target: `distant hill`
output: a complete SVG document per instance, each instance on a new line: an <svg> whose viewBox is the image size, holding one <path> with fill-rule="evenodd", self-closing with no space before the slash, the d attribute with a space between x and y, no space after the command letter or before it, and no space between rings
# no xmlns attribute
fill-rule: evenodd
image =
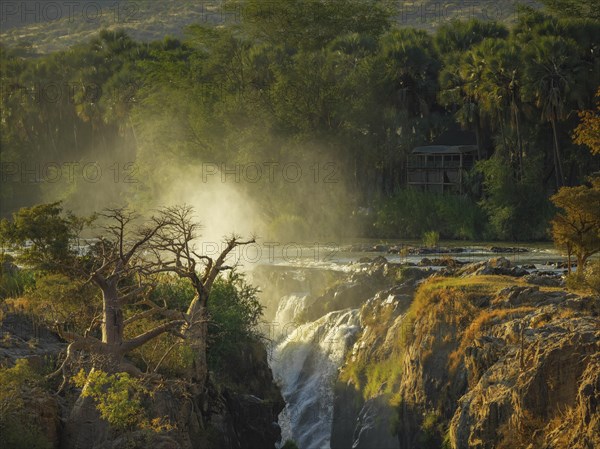
<svg viewBox="0 0 600 449"><path fill-rule="evenodd" d="M244 17L243 9L229 10L225 7L226 1L219 0L63 0L20 0L16 1L1 1L0 6L0 38L2 43L9 46L31 46L37 53L48 53L88 40L102 28L112 29L123 28L135 39L145 41L160 39L167 35L181 37L186 26L195 23L204 23L217 26L239 23ZM388 3L394 11L397 23L402 26L412 26L433 30L442 23L455 18L469 19L474 17L485 20L495 20L511 23L517 15L517 5L539 6L539 2L534 0L399 0ZM265 0L265 8L270 4L269 0Z"/></svg>

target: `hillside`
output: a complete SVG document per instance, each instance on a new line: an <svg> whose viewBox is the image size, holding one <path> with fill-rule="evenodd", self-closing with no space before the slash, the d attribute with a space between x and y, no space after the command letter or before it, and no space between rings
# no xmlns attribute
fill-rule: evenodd
<svg viewBox="0 0 600 449"><path fill-rule="evenodd" d="M222 0L197 1L193 0L116 0L100 0L93 2L72 2L64 1L40 2L29 1L4 3L0 15L0 39L3 44L11 46L31 46L35 52L43 54L66 48L74 44L88 40L101 29L125 29L135 40L148 41L160 39L167 35L182 37L186 26L196 23L210 24L215 26L232 25L240 22L244 17L243 7L232 7ZM388 2L398 24L432 30L447 21L457 18L463 19L476 18L511 23L517 16L518 5L538 7L540 3L532 0L464 1L440 2L435 0ZM271 3L266 0L265 9Z"/></svg>

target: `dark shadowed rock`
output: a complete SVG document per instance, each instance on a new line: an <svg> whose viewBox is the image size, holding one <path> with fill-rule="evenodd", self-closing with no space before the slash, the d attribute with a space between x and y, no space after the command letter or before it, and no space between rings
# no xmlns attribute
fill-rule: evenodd
<svg viewBox="0 0 600 449"><path fill-rule="evenodd" d="M366 449L379 448L394 449L399 448L399 443L397 437L392 434L393 423L396 419L396 412L393 408L389 406L387 397L378 396L367 400L359 411L355 426L351 447L354 449Z"/></svg>
<svg viewBox="0 0 600 449"><path fill-rule="evenodd" d="M525 280L530 284L541 286L550 287L564 287L565 283L563 277L559 275L555 275L551 274L549 275L531 274L526 276L525 275Z"/></svg>
<svg viewBox="0 0 600 449"><path fill-rule="evenodd" d="M119 449L123 448L196 449L204 448L237 449L272 448L280 438L280 429L277 423L278 415L285 405L268 365L266 349L261 342L247 342L228 359L230 376L225 384L210 383L207 391L195 396L190 394L184 383L175 379L156 379L149 384L155 392L153 396L145 398L143 404L149 418L164 418L177 428L165 433L157 433L135 430L118 432L102 419L92 399L79 396L73 403L37 387L25 395L25 406L54 449ZM36 323L27 315L19 313L7 313L0 323L0 330L3 338L0 344L0 359L5 366L12 366L17 359L27 358L34 369L45 370L51 369L67 346L59 337L42 325ZM78 391L68 385L69 395L78 395Z"/></svg>

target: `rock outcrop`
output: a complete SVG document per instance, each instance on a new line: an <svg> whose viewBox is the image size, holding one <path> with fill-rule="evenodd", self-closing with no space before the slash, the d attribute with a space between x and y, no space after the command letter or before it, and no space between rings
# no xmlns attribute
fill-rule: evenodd
<svg viewBox="0 0 600 449"><path fill-rule="evenodd" d="M381 291L363 305L360 311L360 321L362 330L341 373L340 380L336 386L332 427L331 449L354 448L360 449L379 448L398 448L398 441L394 429L398 414L393 404L392 393L398 389L399 377L389 374L400 372L388 363L399 358L398 343L402 338L406 323L403 318L412 300L416 283L419 276L412 277L410 271L405 278L409 279L405 283Z"/></svg>
<svg viewBox="0 0 600 449"><path fill-rule="evenodd" d="M469 379L469 389L459 400L450 425L450 438L455 448L509 448L514 447L577 448L600 447L598 395L598 382L600 375L597 366L600 355L600 333L598 317L575 313L563 295L559 304L538 305L544 294L536 290L529 295L530 301L522 298L524 291L517 295L520 305L535 305L535 309L519 317L498 321L487 328L485 334L474 340L464 353L464 368ZM582 302L593 301L590 298L571 299L571 306ZM561 424L566 417L570 418L573 427L568 428Z"/></svg>
<svg viewBox="0 0 600 449"><path fill-rule="evenodd" d="M90 398L79 398L72 409L63 434L62 449L117 449L123 447L124 441L132 448L160 447L166 449L199 449L204 448L227 449L251 449L259 447L273 447L281 436L277 418L285 405L278 389L275 385L267 361L267 354L263 344L256 342L241 347L237 355L227 361L231 366L231 373L225 384L211 380L206 391L195 396L189 394L189 389L179 380L158 380L152 389L154 393L144 404L149 416L161 418L172 426L172 430L157 434L135 431L123 433L115 431L102 420Z"/></svg>
<svg viewBox="0 0 600 449"><path fill-rule="evenodd" d="M555 281L547 283L532 277L522 277L506 259L501 258L456 269L453 277L435 276L419 288L414 298L381 291L361 307L362 330L341 371L336 393L332 431L332 448L379 447L405 449L450 447L456 449L520 448L579 449L600 447L600 297L584 297L558 289Z"/></svg>
<svg viewBox="0 0 600 449"><path fill-rule="evenodd" d="M157 378L149 382L154 396L145 398L144 407L149 417L162 417L174 428L159 432L144 430L114 430L102 419L92 399L80 397L78 392L70 383L60 397L38 387L24 395L24 405L31 415L31 421L40 428L53 449L119 449L124 448L193 449L200 448L233 449L274 447L281 435L277 422L278 416L285 405L278 388L275 384L267 360L267 353L263 344L257 341L244 344L227 361L230 367L226 382L214 375L206 391L193 397L182 380ZM25 358L34 369L48 372L66 346L56 335L41 325L35 325L30 316L11 312L5 314L0 322L0 328L3 338L0 344L0 360L3 366L11 366L19 359Z"/></svg>

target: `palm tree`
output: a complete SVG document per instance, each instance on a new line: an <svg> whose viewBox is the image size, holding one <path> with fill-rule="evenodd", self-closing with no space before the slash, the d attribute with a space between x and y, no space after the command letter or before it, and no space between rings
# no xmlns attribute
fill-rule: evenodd
<svg viewBox="0 0 600 449"><path fill-rule="evenodd" d="M475 59L484 63L477 88L473 95L477 96L483 111L500 124L503 140L506 146L505 130L509 127L513 127L516 132L517 142L517 151L516 156L519 178L523 173L523 146L520 123L520 112L521 108L520 95L521 78L520 73L520 61L514 45L503 39L486 39L478 46L472 50Z"/></svg>
<svg viewBox="0 0 600 449"><path fill-rule="evenodd" d="M523 94L524 99L531 100L540 111L542 120L549 122L552 128L555 172L557 188L561 187L564 183L564 179L557 128L559 122L567 117L570 106L580 105L585 95L580 78L583 66L578 54L577 44L572 40L554 36L543 36L538 39L531 41L526 50L526 60Z"/></svg>
<svg viewBox="0 0 600 449"><path fill-rule="evenodd" d="M407 151L414 143L414 138L423 132L424 125L430 119L436 103L436 93L438 89L438 78L440 66L439 58L433 47L433 39L426 31L412 29L396 29L381 38L381 48L377 64L381 71L381 84L387 97L385 101L389 108L384 121L391 125L386 131L388 136L383 147L383 175L385 190L392 191L400 184L404 171L402 150Z"/></svg>
<svg viewBox="0 0 600 449"><path fill-rule="evenodd" d="M440 64L436 53L431 50L433 42L430 36L424 31L408 29L399 29L387 34L382 38L381 49L381 55L385 64L384 68L386 80L392 89L397 101L397 105L407 110L412 115L422 114L427 116L435 101L435 93L437 89L437 81Z"/></svg>
<svg viewBox="0 0 600 449"><path fill-rule="evenodd" d="M463 53L486 38L495 38L499 39L508 37L508 30L504 25L491 21L482 21L475 19L467 21L454 20L448 23L442 25L436 33L434 40L437 50L445 59L446 63L452 60L457 53Z"/></svg>
<svg viewBox="0 0 600 449"><path fill-rule="evenodd" d="M457 107L455 114L456 120L464 127L473 129L476 135L478 151L478 158L482 158L483 136L482 129L484 125L485 119L482 107L480 103L480 88L484 64L475 54L468 52L459 60L449 61L440 73L439 80L441 89L439 96L439 100L442 105L448 107L453 106Z"/></svg>

